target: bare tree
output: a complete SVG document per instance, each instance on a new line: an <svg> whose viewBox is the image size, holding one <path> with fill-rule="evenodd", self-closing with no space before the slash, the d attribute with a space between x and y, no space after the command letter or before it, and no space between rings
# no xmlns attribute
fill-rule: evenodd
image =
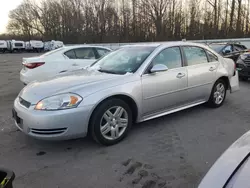
<svg viewBox="0 0 250 188"><path fill-rule="evenodd" d="M10 20L8 26L10 37L22 38L28 40L35 38L39 38L45 40L49 40L53 39L62 40L66 43L88 43L111 42L151 41L168 40L179 40L183 38L192 39L204 39L234 37L250 36L249 22L250 4L250 0L153 0L95 0L42 0L38 1L30 0L25 0L15 9L9 12L9 16ZM6 38L5 34L2 38Z"/></svg>

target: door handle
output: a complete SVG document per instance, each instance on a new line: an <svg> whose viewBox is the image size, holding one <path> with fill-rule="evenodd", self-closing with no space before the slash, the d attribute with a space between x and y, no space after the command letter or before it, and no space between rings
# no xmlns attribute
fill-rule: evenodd
<svg viewBox="0 0 250 188"><path fill-rule="evenodd" d="M216 67L211 67L210 66L209 71L213 71L216 70Z"/></svg>
<svg viewBox="0 0 250 188"><path fill-rule="evenodd" d="M178 73L176 77L179 78L185 77L185 74L183 73Z"/></svg>
<svg viewBox="0 0 250 188"><path fill-rule="evenodd" d="M79 65L75 63L73 64L71 65L73 66L77 66Z"/></svg>

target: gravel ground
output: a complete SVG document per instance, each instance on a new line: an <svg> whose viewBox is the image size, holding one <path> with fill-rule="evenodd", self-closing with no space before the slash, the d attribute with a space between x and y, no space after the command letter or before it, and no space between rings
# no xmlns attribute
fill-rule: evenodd
<svg viewBox="0 0 250 188"><path fill-rule="evenodd" d="M231 95L229 93L223 107L217 109L209 109L204 106L200 106L150 121L135 125L126 139L117 145L110 147L103 147L96 144L89 138L68 141L56 142L48 142L35 140L26 136L17 130L11 117L11 112L13 101L23 86L19 80L19 73L21 66L21 57L32 56L36 54L0 54L0 166L14 170L16 174L16 178L14 184L14 188L77 188L81 187L92 188L133 188L165 188L169 187L192 188L197 187L201 179L215 161L222 153L229 146L239 137L244 133L249 130L250 124L250 120L249 116L250 108L249 102L250 82L242 82L240 91Z"/></svg>

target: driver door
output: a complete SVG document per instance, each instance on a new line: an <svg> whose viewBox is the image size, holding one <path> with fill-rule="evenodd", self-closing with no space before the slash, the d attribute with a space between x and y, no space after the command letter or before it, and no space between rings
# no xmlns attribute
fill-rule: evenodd
<svg viewBox="0 0 250 188"><path fill-rule="evenodd" d="M188 85L187 80L188 75L186 67L183 67L182 57L181 52L179 47L171 47L163 50L155 57L151 64L150 68L157 64L163 64L167 66L169 70L162 72L155 73L151 73L148 71L141 77L143 96L143 115L145 119L153 115L157 115L176 108L183 106L186 102L185 98L187 86Z"/></svg>

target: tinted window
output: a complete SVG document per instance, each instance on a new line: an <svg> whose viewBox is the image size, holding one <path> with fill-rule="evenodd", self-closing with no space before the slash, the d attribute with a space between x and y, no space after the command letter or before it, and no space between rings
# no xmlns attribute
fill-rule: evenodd
<svg viewBox="0 0 250 188"><path fill-rule="evenodd" d="M200 64L209 62L208 61L207 56L204 50L205 49L203 49L199 47L183 47L183 49L187 59L188 66Z"/></svg>
<svg viewBox="0 0 250 188"><path fill-rule="evenodd" d="M232 45L229 45L225 47L222 51L223 54L230 53L234 52L233 51Z"/></svg>
<svg viewBox="0 0 250 188"><path fill-rule="evenodd" d="M76 58L79 59L96 59L94 52L92 48L77 48L79 49L75 49Z"/></svg>
<svg viewBox="0 0 250 188"><path fill-rule="evenodd" d="M163 64L165 65L170 69L172 69L177 68L182 66L182 62L181 55L179 47L171 47L173 48L168 48L164 50L159 54L157 55L153 61L153 65L159 64Z"/></svg>
<svg viewBox="0 0 250 188"><path fill-rule="evenodd" d="M206 51L208 56L209 62L214 62L218 61L218 57L211 52L207 50L208 51Z"/></svg>
<svg viewBox="0 0 250 188"><path fill-rule="evenodd" d="M71 50L64 53L69 59L76 59L76 56L74 50Z"/></svg>
<svg viewBox="0 0 250 188"><path fill-rule="evenodd" d="M105 55L105 54L109 52L109 50L105 49L98 48L95 50L97 50L99 57L101 57Z"/></svg>

